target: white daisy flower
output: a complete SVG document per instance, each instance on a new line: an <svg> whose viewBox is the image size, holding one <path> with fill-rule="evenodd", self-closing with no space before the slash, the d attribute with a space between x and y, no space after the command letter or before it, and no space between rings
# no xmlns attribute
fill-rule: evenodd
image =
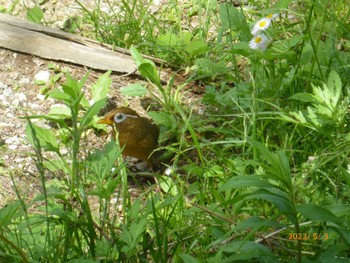
<svg viewBox="0 0 350 263"><path fill-rule="evenodd" d="M249 47L252 49L261 50L265 50L270 43L272 41L264 34L260 34L255 36L254 36L252 40L249 43Z"/></svg>
<svg viewBox="0 0 350 263"><path fill-rule="evenodd" d="M276 19L279 15L280 14L270 14L265 17L266 18L272 21L272 20Z"/></svg>
<svg viewBox="0 0 350 263"><path fill-rule="evenodd" d="M256 35L261 32L267 29L271 24L271 20L267 18L263 18L261 19L256 23L252 29L251 33L255 36Z"/></svg>

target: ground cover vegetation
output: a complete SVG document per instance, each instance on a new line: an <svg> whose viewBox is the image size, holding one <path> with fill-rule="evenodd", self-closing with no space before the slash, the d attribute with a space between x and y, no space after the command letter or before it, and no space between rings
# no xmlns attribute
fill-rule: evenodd
<svg viewBox="0 0 350 263"><path fill-rule="evenodd" d="M350 39L349 11L346 1L249 1L245 4L236 6L230 1L165 1L150 13L150 5L139 0L127 1L108 1L109 11L103 11L97 0L95 10L87 9L82 1L76 1L83 11L83 16L72 18L65 29L117 46L128 48L136 61L140 72L149 81L149 86L133 85L124 90L125 95L142 96L149 91L162 110L148 112L161 129L162 148L173 157L167 173L157 175L158 182L145 188L138 198L131 198L128 189L128 171L121 158L121 150L113 142L91 152L84 151L82 142L92 129L96 131L103 128L97 124L97 115L106 104L110 83L108 71L90 88L92 100L87 100L83 89L86 77L79 80L65 72L65 82L49 91L48 96L66 105L66 109L40 116L27 116L27 137L33 146L37 170L41 180L42 193L30 203L18 193L18 200L0 209L0 257L3 262L291 262L348 262L350 242L349 219L350 168L349 163L350 139L349 135ZM165 84L161 82L157 69L153 62L142 57L140 53L163 59L165 65L186 73L186 82L175 86L173 77ZM182 101L187 92L185 83L195 81L205 86L200 102L205 108L205 113L198 113ZM43 128L33 123L34 118L49 121L60 129ZM41 23L44 17L37 8L28 10L28 17L37 17ZM98 198L99 210L93 211L89 204L90 197ZM50 152L53 157L46 160L44 152Z"/></svg>

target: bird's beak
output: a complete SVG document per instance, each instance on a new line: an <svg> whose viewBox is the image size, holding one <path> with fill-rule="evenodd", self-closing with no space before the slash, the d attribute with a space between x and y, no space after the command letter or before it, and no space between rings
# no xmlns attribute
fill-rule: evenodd
<svg viewBox="0 0 350 263"><path fill-rule="evenodd" d="M106 117L102 118L96 122L98 123L96 124L104 124L113 125L114 123L110 117L109 119L106 115Z"/></svg>

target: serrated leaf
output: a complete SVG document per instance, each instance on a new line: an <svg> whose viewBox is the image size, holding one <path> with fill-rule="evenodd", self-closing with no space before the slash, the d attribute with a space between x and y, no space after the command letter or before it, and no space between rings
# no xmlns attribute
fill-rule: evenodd
<svg viewBox="0 0 350 263"><path fill-rule="evenodd" d="M34 137L35 138L40 142L40 147L46 150L47 151L59 152L59 147L56 138L53 133L49 130L35 125L33 123L31 126L27 123L26 129L26 133L28 141L35 147L36 147L35 141Z"/></svg>
<svg viewBox="0 0 350 263"><path fill-rule="evenodd" d="M289 97L289 99L298 100L298 101L307 102L314 102L315 100L312 94L304 92L300 92L302 93L297 93Z"/></svg>
<svg viewBox="0 0 350 263"><path fill-rule="evenodd" d="M317 127L321 127L322 125L322 120L319 118L318 117L315 112L313 108L309 107L307 107L307 109L308 115L307 115L312 124Z"/></svg>
<svg viewBox="0 0 350 263"><path fill-rule="evenodd" d="M300 123L307 123L307 121L304 115L301 111L297 111L299 112L290 112L290 114L296 118Z"/></svg>
<svg viewBox="0 0 350 263"><path fill-rule="evenodd" d="M165 112L161 112L149 111L148 114L156 124L163 125L166 127L171 128L175 127L176 125L176 120L174 116Z"/></svg>
<svg viewBox="0 0 350 263"><path fill-rule="evenodd" d="M172 178L168 176L162 176L162 177L159 184L160 187L165 193L170 194L173 196L179 195L178 194L178 189Z"/></svg>
<svg viewBox="0 0 350 263"><path fill-rule="evenodd" d="M53 172L59 171L57 170L63 171L67 174L71 173L70 172L69 169L69 165L65 162L60 159L56 159L58 160L52 160L44 161L44 165L47 170Z"/></svg>
<svg viewBox="0 0 350 263"><path fill-rule="evenodd" d="M329 75L328 81L327 82L327 86L330 92L330 99L334 108L336 107L340 99L342 91L342 83L340 78L338 74L333 70L332 70Z"/></svg>
<svg viewBox="0 0 350 263"><path fill-rule="evenodd" d="M120 90L120 91L123 95L132 96L141 96L146 94L148 90L147 89L147 88L142 85L138 83L134 84L131 84L125 87L122 87Z"/></svg>

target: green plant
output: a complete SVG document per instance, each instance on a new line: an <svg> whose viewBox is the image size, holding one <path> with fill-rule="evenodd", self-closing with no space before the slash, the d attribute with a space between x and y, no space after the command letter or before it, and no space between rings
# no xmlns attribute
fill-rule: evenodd
<svg viewBox="0 0 350 263"><path fill-rule="evenodd" d="M252 142L261 155L262 159L257 170L257 174L251 175L243 175L234 176L220 188L220 192L225 192L229 195L235 192L231 190L242 188L247 190L242 193L227 200L231 203L246 202L253 199L262 199L274 205L278 210L277 214L272 208L266 208L268 214L264 220L248 224L244 222L236 225L231 232L246 230L254 226L254 232L272 224L273 220L275 227L284 225L283 231L278 231L273 234L278 234L289 229L288 239L297 243L297 249L296 258L297 262L302 262L304 252L310 244L304 245L302 241L306 242L321 242L320 247L323 252L328 250L328 241L336 244L342 254L346 253L344 249L349 243L349 231L346 226L347 218L346 213L336 213L337 210L346 209L344 205L324 207L326 206L318 206L312 203L298 203L303 202L299 194L302 190L298 188L297 179L293 178L288 159L284 151L280 150L273 154L261 144ZM251 243L246 238L246 242L238 241L232 241L221 249L233 255L229 257L230 261L241 259L245 259L259 257L268 253L258 244L264 239L262 238L259 242ZM252 254L242 256L235 254L243 248L245 244L249 244ZM315 253L311 251L315 259L322 256L322 252ZM307 219L312 220L311 222L301 222ZM339 238L343 238L343 242L338 242ZM319 222L324 222L324 224L319 225ZM288 226L290 222L293 226ZM262 223L265 219L266 223ZM267 258L271 258L272 254Z"/></svg>
<svg viewBox="0 0 350 263"><path fill-rule="evenodd" d="M102 151L98 150L89 154L85 157L80 147L86 128L94 126L96 115L106 103L106 96L111 82L106 72L92 87L92 96L95 102L90 106L84 95L83 88L87 75L80 81L75 80L67 73L66 78L66 83L62 85L62 89L57 88L50 91L49 96L65 104L68 110L65 114L52 112L47 115L37 116L27 116L28 124L26 130L27 136L35 151L35 161L41 180L42 194L37 195L33 203L43 214L31 214L24 199L19 195L18 197L22 205L22 213L13 215L10 219L18 221L18 226L7 223L14 234L19 234L19 238L10 233L1 239L11 247L10 251L17 251L24 261L43 260L49 262L65 262L71 259L83 256L83 250L87 249L93 258L96 254L96 244L99 235L107 238L105 232L109 224L110 206L112 195L118 184L112 177L117 173L122 173L122 164L113 170L116 159L120 156L121 150L112 142L106 145ZM54 123L59 127L60 133L44 128L32 123L33 119L47 120ZM92 214L89 197L97 195L100 199L100 218ZM94 190L89 190L88 186L92 183L96 184ZM46 158L47 153L52 153L54 158ZM48 179L46 173L51 173L54 178ZM22 249L30 252L30 256L23 253ZM62 154L63 147L67 150L67 154ZM5 257L11 257L11 253L5 253ZM23 231L21 225L26 226Z"/></svg>
<svg viewBox="0 0 350 263"><path fill-rule="evenodd" d="M31 8L28 8L27 13L27 17L26 15L27 20L36 23L41 23L44 17L44 14L40 7L36 6L35 6Z"/></svg>
<svg viewBox="0 0 350 263"><path fill-rule="evenodd" d="M149 81L147 86L138 83L126 86L121 91L124 96L143 96L148 93L157 104L158 110L147 112L161 128L161 142L171 157L166 172L157 175L157 184L141 188L136 197L129 193L128 173L121 160L119 147L112 142L99 150L85 150L86 129L97 128L95 114L104 103L109 84L108 73L95 84L91 103L81 91L85 78L80 82L68 77L61 90L54 87L66 76L50 81L47 94L63 104L43 116L29 116L27 131L30 140L34 146L38 172L42 181L42 193L29 205L17 190L20 205L16 202L0 210L0 258L10 261L42 261L95 260L125 262L183 262L318 262L347 261L350 241L348 197L350 192L348 117L349 97L349 37L347 1L299 1L281 0L274 2L249 0L247 5L235 6L231 3L211 1L167 2L148 14L152 4L136 1L107 2L108 12L98 0L94 9L89 11L80 1L84 16L77 25L83 34L96 36L98 40L129 48L141 75ZM153 55L181 67L185 66L189 77L183 84L176 85L174 75L164 84L154 63L139 52ZM187 96L191 90L186 85L189 80L206 85L200 107L193 107ZM54 129L43 128L37 119L52 122ZM92 31L84 31L87 22L94 27ZM97 209L90 203L96 199Z"/></svg>

